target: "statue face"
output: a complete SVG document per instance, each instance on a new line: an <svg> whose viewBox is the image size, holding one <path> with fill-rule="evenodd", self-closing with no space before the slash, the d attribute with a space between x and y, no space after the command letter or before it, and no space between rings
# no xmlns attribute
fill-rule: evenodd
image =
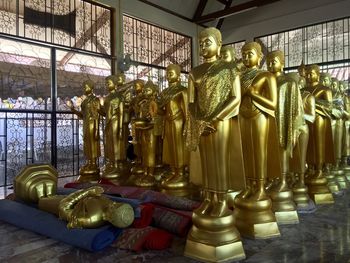
<svg viewBox="0 0 350 263"><path fill-rule="evenodd" d="M141 93L143 89L143 85L141 83L137 82L136 82L134 86L135 91L137 94Z"/></svg>
<svg viewBox="0 0 350 263"><path fill-rule="evenodd" d="M217 44L214 37L212 36L204 36L199 40L200 50L200 55L204 57L205 58L211 58L219 54L219 53L221 46Z"/></svg>
<svg viewBox="0 0 350 263"><path fill-rule="evenodd" d="M247 68L251 68L255 66L258 66L260 61L260 58L256 50L254 49L247 49L242 51L242 57L243 63Z"/></svg>
<svg viewBox="0 0 350 263"><path fill-rule="evenodd" d="M151 96L153 94L153 90L152 87L148 86L149 87L145 87L144 90L144 94L148 96Z"/></svg>
<svg viewBox="0 0 350 263"><path fill-rule="evenodd" d="M306 72L306 79L307 83L311 84L315 82L318 82L319 80L319 74L315 69L311 69Z"/></svg>
<svg viewBox="0 0 350 263"><path fill-rule="evenodd" d="M83 85L85 86L83 87L85 95L90 95L92 92L92 87L88 84L87 83Z"/></svg>
<svg viewBox="0 0 350 263"><path fill-rule="evenodd" d="M112 80L111 79L107 79L106 82L106 86L110 92L111 91L114 90L115 86Z"/></svg>
<svg viewBox="0 0 350 263"><path fill-rule="evenodd" d="M298 85L299 83L299 88L302 89L304 89L306 85L306 81L304 77L300 77L299 80Z"/></svg>
<svg viewBox="0 0 350 263"><path fill-rule="evenodd" d="M117 74L117 86L121 86L125 84L125 79L123 75L119 74L118 76Z"/></svg>
<svg viewBox="0 0 350 263"><path fill-rule="evenodd" d="M168 82L171 83L177 82L179 80L179 76L175 70L175 69L168 68L166 71L166 77Z"/></svg>
<svg viewBox="0 0 350 263"><path fill-rule="evenodd" d="M337 92L339 91L339 85L337 81L332 81L330 86L332 90L332 92L336 93Z"/></svg>
<svg viewBox="0 0 350 263"><path fill-rule="evenodd" d="M283 68L283 65L278 57L273 57L275 58L268 58L267 61L267 65L268 71L269 71L273 73L274 73L282 72Z"/></svg>
<svg viewBox="0 0 350 263"><path fill-rule="evenodd" d="M227 62L230 62L234 60L233 54L228 50L223 50L225 51L221 51L220 55L221 59Z"/></svg>
<svg viewBox="0 0 350 263"><path fill-rule="evenodd" d="M328 87L330 87L332 82L331 83L331 79L327 76L325 76L322 80L322 85Z"/></svg>

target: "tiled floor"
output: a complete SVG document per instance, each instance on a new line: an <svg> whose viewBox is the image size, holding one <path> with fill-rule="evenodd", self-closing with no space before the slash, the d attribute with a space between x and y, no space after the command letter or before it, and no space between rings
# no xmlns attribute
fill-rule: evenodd
<svg viewBox="0 0 350 263"><path fill-rule="evenodd" d="M316 212L312 214L300 214L300 225L280 226L281 238L267 240L252 240L244 239L243 242L247 258L244 262L261 262L265 263L272 262L350 262L350 190L342 196L338 196L334 205L319 206ZM113 248L107 248L103 252L91 253L21 229L5 223L0 223L0 262L124 262L196 262L182 256L185 239L176 239L171 249L160 252L156 251L146 251L138 254L130 252L117 250ZM12 189L2 189L1 195L8 193Z"/></svg>

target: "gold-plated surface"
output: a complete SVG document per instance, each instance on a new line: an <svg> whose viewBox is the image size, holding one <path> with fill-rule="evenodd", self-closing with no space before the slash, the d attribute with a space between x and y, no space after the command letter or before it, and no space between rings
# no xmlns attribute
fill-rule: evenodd
<svg viewBox="0 0 350 263"><path fill-rule="evenodd" d="M163 138L163 156L162 160L164 164L168 164L170 167L170 172L161 184L164 189L175 189L184 188L188 185L189 177L186 173L185 169L189 162L189 152L185 147L185 141L183 135L184 127L188 111L187 107L188 103L187 96L187 88L181 85L180 79L181 67L175 64L170 64L166 69L166 75L169 86L160 93L158 114L164 117L164 128L162 132Z"/></svg>
<svg viewBox="0 0 350 263"><path fill-rule="evenodd" d="M197 247L204 248L212 247L206 250L207 254L205 257L211 260L222 261L234 258L242 258L243 250L241 242L240 249L231 250L234 244L240 241L240 235L235 227L232 211L228 209L227 200L227 190L241 190L244 186L243 168L242 161L242 154L237 117L240 101L240 84L239 75L230 63L219 60L219 56L222 43L220 31L215 28L205 28L199 35L200 52L204 59L204 63L192 69L189 75L188 91L189 111L185 126L185 133L186 147L193 152L198 146L200 150L202 171L201 182L203 189L204 200L199 208L195 210L192 217L193 225L188 236L188 242L185 249L185 255L198 259L203 258L203 251Z"/></svg>
<svg viewBox="0 0 350 263"><path fill-rule="evenodd" d="M242 100L240 108L240 123L244 161L245 174L247 183L246 187L236 198L234 203L235 207L234 212L237 227L242 235L257 238L265 238L278 236L279 233L275 217L271 209L271 198L266 194L265 187L266 181L268 176L272 179L279 177L281 173L279 155L275 153L279 148L275 115L275 111L277 107L277 85L275 76L272 73L260 70L259 65L263 55L261 51L261 46L255 42L251 42L245 44L242 48L242 54L243 62L246 68L241 77L242 93ZM266 223L272 225L276 224L276 226L260 232L255 231L263 229L257 226Z"/></svg>
<svg viewBox="0 0 350 263"><path fill-rule="evenodd" d="M86 97L82 103L80 111L75 109L71 101L67 101L67 106L70 107L71 111L76 114L79 118L83 119L83 147L84 155L86 159L86 164L80 168L80 176L78 179L78 181L98 180L100 171L97 162L97 158L101 156L100 146L99 124L101 107L99 99L93 94L94 84L91 80L88 80L83 83L84 95L85 93Z"/></svg>
<svg viewBox="0 0 350 263"><path fill-rule="evenodd" d="M320 83L320 68L316 65L311 65L306 67L306 76L307 84L306 91L310 92L315 97L316 111L316 116L313 124L309 125L310 133L310 137L308 147L308 165L314 167L314 172L309 174L306 182L309 188L310 195L329 193L330 192L327 186L327 181L322 170L326 163L335 163L333 142L332 138L331 119L332 94L331 90Z"/></svg>
<svg viewBox="0 0 350 263"><path fill-rule="evenodd" d="M297 224L299 223L299 219L298 214L296 210L292 210L294 211L287 211L275 212L276 220L278 224Z"/></svg>
<svg viewBox="0 0 350 263"><path fill-rule="evenodd" d="M294 217L297 217L296 208L293 198L293 193L287 182L287 175L290 171L290 159L293 155L294 148L298 142L301 131L305 124L304 115L304 110L298 82L293 78L283 73L284 65L284 53L278 50L267 53L267 66L269 71L274 74L277 80L278 100L276 113L279 141L279 150L281 157L282 171L279 177L279 184L271 188L269 192L273 204L271 209L275 212L287 212L278 214L283 214L283 216L276 217L279 223L294 223L299 221ZM288 214L292 216L290 220L287 219ZM289 213L293 211L296 213Z"/></svg>
<svg viewBox="0 0 350 263"><path fill-rule="evenodd" d="M58 216L62 219L68 221L67 228L95 228L104 225L107 221L117 227L123 228L128 226L134 221L134 209L128 204L115 202L101 195L104 191L102 187L96 186L74 192L66 196L60 195L56 195L58 173L51 165L29 165L24 168L14 180L15 189L14 190L16 197L26 202L37 202L39 209L52 213Z"/></svg>
<svg viewBox="0 0 350 263"><path fill-rule="evenodd" d="M123 159L121 155L122 151L124 147L123 134L123 128L124 106L123 98L121 94L116 91L118 78L114 75L112 75L105 78L105 82L109 93L105 98L104 96L104 101L102 109L102 113L105 117L104 142L104 152L106 163L103 170L103 178L113 179L117 178L121 176L123 172L118 165L121 161Z"/></svg>
<svg viewBox="0 0 350 263"><path fill-rule="evenodd" d="M54 195L56 193L58 172L54 167L48 164L31 164L24 167L14 179L14 191L17 197L25 202L36 203L40 198Z"/></svg>

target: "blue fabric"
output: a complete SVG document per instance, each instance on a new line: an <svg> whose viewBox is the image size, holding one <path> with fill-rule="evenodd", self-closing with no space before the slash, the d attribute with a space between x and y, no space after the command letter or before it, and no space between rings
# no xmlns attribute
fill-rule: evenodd
<svg viewBox="0 0 350 263"><path fill-rule="evenodd" d="M136 218L140 218L141 216L141 210L140 205L146 201L142 200L126 198L112 195L111 195L105 194L105 196L106 196L112 200L117 202L130 204L133 207L134 211L134 217ZM57 194L60 195L67 195L76 191L77 191L77 189L69 188L58 188L57 190Z"/></svg>
<svg viewBox="0 0 350 263"><path fill-rule="evenodd" d="M93 252L101 250L112 244L115 239L121 234L122 230L109 225L95 229L68 229L66 226L66 222L59 220L56 216L29 206L25 204L5 199L6 200L0 200L0 220L7 222L21 228L35 232L44 235L53 239L58 240L76 247L79 247Z"/></svg>

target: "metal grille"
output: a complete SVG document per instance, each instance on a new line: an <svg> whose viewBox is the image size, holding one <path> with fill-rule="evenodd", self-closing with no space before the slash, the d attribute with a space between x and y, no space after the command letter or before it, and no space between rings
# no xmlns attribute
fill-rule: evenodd
<svg viewBox="0 0 350 263"><path fill-rule="evenodd" d="M349 44L350 40L349 32L350 18L338 19L340 20L331 21L296 29L291 30L284 32L258 37L255 40L261 43L265 54L270 51L279 49L285 52L285 64L286 68L290 68L298 66L302 61L306 64L327 64L350 60L350 48Z"/></svg>
<svg viewBox="0 0 350 263"><path fill-rule="evenodd" d="M177 64L181 65L184 72L189 72L192 66L191 37L190 37L164 29L126 15L123 15L123 32L124 54L131 54L131 59L148 66L155 66L164 68L170 64Z"/></svg>
<svg viewBox="0 0 350 263"><path fill-rule="evenodd" d="M0 32L3 33L20 37L28 38L48 43L79 49L110 55L111 51L111 10L87 1L79 0L0 0Z"/></svg>

